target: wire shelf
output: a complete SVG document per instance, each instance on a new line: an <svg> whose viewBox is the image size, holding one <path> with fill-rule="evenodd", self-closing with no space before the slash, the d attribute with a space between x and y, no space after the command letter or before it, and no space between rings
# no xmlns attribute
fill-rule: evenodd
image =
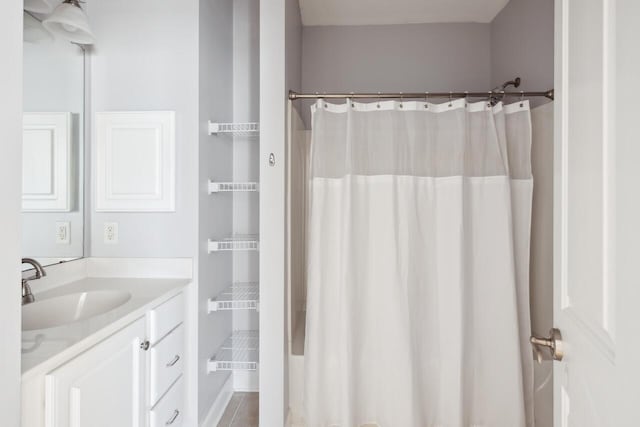
<svg viewBox="0 0 640 427"><path fill-rule="evenodd" d="M208 124L208 131L209 135L215 135L222 134L242 136L257 136L259 133L259 123L255 122L231 123L217 123L209 121Z"/></svg>
<svg viewBox="0 0 640 427"><path fill-rule="evenodd" d="M257 236L253 235L248 236L236 236L220 240L216 240L208 239L208 252L231 251L259 251L259 242Z"/></svg>
<svg viewBox="0 0 640 427"><path fill-rule="evenodd" d="M258 357L259 331L251 330L253 331L235 331L228 337L220 348L215 356L208 360L207 367L208 372L239 370L256 370L258 366Z"/></svg>
<svg viewBox="0 0 640 427"><path fill-rule="evenodd" d="M235 283L226 289L216 297L208 300L208 314L215 311L238 310L259 310L259 287L257 282L243 282L241 283Z"/></svg>
<svg viewBox="0 0 640 427"><path fill-rule="evenodd" d="M210 180L208 182L208 192L209 194L221 192L258 192L258 182L214 182Z"/></svg>

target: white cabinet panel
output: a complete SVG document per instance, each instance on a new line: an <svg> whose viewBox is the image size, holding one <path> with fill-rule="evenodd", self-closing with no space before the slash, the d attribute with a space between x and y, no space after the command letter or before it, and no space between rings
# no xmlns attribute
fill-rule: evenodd
<svg viewBox="0 0 640 427"><path fill-rule="evenodd" d="M169 391L150 412L150 427L177 427L181 426L184 416L184 403L183 380L181 377L171 388Z"/></svg>
<svg viewBox="0 0 640 427"><path fill-rule="evenodd" d="M97 211L154 211L158 212L175 210L175 113L170 111L159 111L155 112L96 112L95 131L95 207Z"/></svg>
<svg viewBox="0 0 640 427"><path fill-rule="evenodd" d="M182 293L172 298L151 310L150 312L149 333L149 338L152 345L154 345L174 328L184 321L184 297Z"/></svg>
<svg viewBox="0 0 640 427"><path fill-rule="evenodd" d="M150 402L153 406L164 393L168 390L170 386L182 373L185 356L184 351L184 326L179 326L155 346L150 351Z"/></svg>
<svg viewBox="0 0 640 427"><path fill-rule="evenodd" d="M23 113L23 128L22 207L23 211L71 211L71 154L72 120L71 113L65 112L56 113L48 112L41 113Z"/></svg>
<svg viewBox="0 0 640 427"><path fill-rule="evenodd" d="M84 427L143 426L145 416L142 410L144 401L145 353L140 347L145 331L145 319L141 318L94 347L53 371L45 377L46 396L45 401L45 427Z"/></svg>

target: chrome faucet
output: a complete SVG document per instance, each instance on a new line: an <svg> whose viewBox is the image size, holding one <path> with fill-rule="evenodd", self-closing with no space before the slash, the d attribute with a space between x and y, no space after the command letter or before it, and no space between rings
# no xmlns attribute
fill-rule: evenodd
<svg viewBox="0 0 640 427"><path fill-rule="evenodd" d="M29 281L39 279L46 276L46 272L40 263L34 259L30 258L22 258L22 264L29 264L34 267L35 273L32 275L25 278L23 277L21 282L22 290L22 305L28 304L34 302L35 298L30 288Z"/></svg>

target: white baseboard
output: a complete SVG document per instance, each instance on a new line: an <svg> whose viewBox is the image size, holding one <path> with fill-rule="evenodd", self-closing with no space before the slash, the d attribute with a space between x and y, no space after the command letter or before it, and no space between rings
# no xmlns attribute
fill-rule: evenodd
<svg viewBox="0 0 640 427"><path fill-rule="evenodd" d="M228 404L232 397L234 392L233 381L233 375L229 375L221 390L200 427L216 427L221 419Z"/></svg>
<svg viewBox="0 0 640 427"><path fill-rule="evenodd" d="M254 371L245 371L239 370L233 372L233 385L234 391L239 392L259 392L259 368Z"/></svg>

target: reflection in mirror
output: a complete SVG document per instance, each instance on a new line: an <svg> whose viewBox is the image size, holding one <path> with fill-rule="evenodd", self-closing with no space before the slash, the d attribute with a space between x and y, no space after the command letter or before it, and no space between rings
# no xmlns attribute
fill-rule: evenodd
<svg viewBox="0 0 640 427"><path fill-rule="evenodd" d="M24 89L22 209L23 257L36 258L43 266L82 257L84 246L83 150L84 132L84 51L82 47L53 36L41 24L42 17L36 13L24 12Z"/></svg>

